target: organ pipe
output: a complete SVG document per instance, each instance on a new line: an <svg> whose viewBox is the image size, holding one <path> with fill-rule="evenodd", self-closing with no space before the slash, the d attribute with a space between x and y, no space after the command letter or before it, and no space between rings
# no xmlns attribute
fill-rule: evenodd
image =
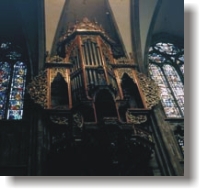
<svg viewBox="0 0 200 189"><path fill-rule="evenodd" d="M88 44L89 55L90 57L90 65L94 65L94 55L92 49L92 44L90 40L89 39L87 44Z"/></svg>
<svg viewBox="0 0 200 189"><path fill-rule="evenodd" d="M87 47L86 45L83 46L85 58L85 64L88 65L89 63L89 58L88 54Z"/></svg>
<svg viewBox="0 0 200 189"><path fill-rule="evenodd" d="M97 51L95 43L92 43L92 50L94 58L94 65L98 65L97 55Z"/></svg>
<svg viewBox="0 0 200 189"><path fill-rule="evenodd" d="M96 71L94 70L92 70L94 80L94 84L97 85L98 85L98 79L97 81Z"/></svg>
<svg viewBox="0 0 200 189"><path fill-rule="evenodd" d="M103 65L100 53L100 50L98 46L97 48L97 53L98 61L98 65Z"/></svg>
<svg viewBox="0 0 200 189"><path fill-rule="evenodd" d="M90 84L94 83L92 75L91 69L89 69L90 82Z"/></svg>

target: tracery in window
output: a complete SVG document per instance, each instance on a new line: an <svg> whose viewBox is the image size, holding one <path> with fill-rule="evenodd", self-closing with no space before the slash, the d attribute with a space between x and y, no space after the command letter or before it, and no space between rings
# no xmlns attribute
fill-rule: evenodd
<svg viewBox="0 0 200 189"><path fill-rule="evenodd" d="M159 42L161 43L156 43L155 45L150 47L149 52L149 71L150 75L155 81L158 85L160 88L161 93L160 94L161 102L163 106L165 113L168 118L180 118L184 116L184 88L183 84L184 70L184 50L179 48L173 44L171 43L163 43Z"/></svg>
<svg viewBox="0 0 200 189"><path fill-rule="evenodd" d="M0 120L6 119L9 120L18 120L22 119L23 111L25 87L26 76L27 70L26 64L20 60L21 55L16 51L15 51L11 47L10 49L11 43L2 43L0 47L0 52L1 50L0 57L0 110Z"/></svg>

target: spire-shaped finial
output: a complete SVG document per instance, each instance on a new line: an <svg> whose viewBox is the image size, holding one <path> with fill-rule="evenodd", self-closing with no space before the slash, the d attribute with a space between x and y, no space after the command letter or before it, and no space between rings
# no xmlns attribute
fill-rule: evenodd
<svg viewBox="0 0 200 189"><path fill-rule="evenodd" d="M84 23L86 23L90 22L88 18L86 17L84 17L83 20Z"/></svg>

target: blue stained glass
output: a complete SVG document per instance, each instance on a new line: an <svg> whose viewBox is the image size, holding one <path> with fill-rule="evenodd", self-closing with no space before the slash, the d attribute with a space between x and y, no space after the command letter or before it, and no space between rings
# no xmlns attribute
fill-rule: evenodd
<svg viewBox="0 0 200 189"><path fill-rule="evenodd" d="M8 114L7 119L12 120L18 120L22 119L23 111L24 110L8 110Z"/></svg>
<svg viewBox="0 0 200 189"><path fill-rule="evenodd" d="M184 109L184 88L179 76L174 67L173 67L169 65L164 65L163 68L164 72L167 77L171 88L174 94L176 99L179 106L180 107L183 109ZM184 115L183 111L182 112Z"/></svg>
<svg viewBox="0 0 200 189"><path fill-rule="evenodd" d="M0 62L0 120L3 119L4 119L5 114L6 104L8 92L8 88L10 80L11 67L9 63L5 62Z"/></svg>
<svg viewBox="0 0 200 189"><path fill-rule="evenodd" d="M178 59L183 62L184 62L184 55L181 55Z"/></svg>
<svg viewBox="0 0 200 189"><path fill-rule="evenodd" d="M154 62L158 63L162 63L166 61L166 58L161 55L156 53L153 53L149 55L149 59Z"/></svg>
<svg viewBox="0 0 200 189"><path fill-rule="evenodd" d="M149 71L152 78L157 83L160 88L160 92L161 102L163 106L167 117L172 117L177 118L181 117L181 115L179 111L178 107L177 107L168 85L160 67L157 66L153 64L150 64L149 67Z"/></svg>
<svg viewBox="0 0 200 189"><path fill-rule="evenodd" d="M15 88L14 87L11 91L10 98L12 100L22 100L23 98L23 90Z"/></svg>
<svg viewBox="0 0 200 189"><path fill-rule="evenodd" d="M9 101L9 106L7 114L7 119L17 120L22 119L23 111L23 101L25 88L26 74L27 70L26 65L22 62L19 61L15 63L14 68L13 74L11 87Z"/></svg>
<svg viewBox="0 0 200 189"><path fill-rule="evenodd" d="M13 75L13 78L12 87L16 88L23 89L24 85L24 77L23 77L19 75L15 75L17 74Z"/></svg>
<svg viewBox="0 0 200 189"><path fill-rule="evenodd" d="M167 117L174 118L180 118L181 116L178 108L176 107L165 107L164 105L164 110L165 112Z"/></svg>
<svg viewBox="0 0 200 189"><path fill-rule="evenodd" d="M153 48L151 46L149 49L149 52L153 51Z"/></svg>
<svg viewBox="0 0 200 189"><path fill-rule="evenodd" d="M2 108L5 102L6 102L7 96L6 92L5 91L3 92L0 91L0 109L4 109Z"/></svg>
<svg viewBox="0 0 200 189"><path fill-rule="evenodd" d="M183 75L184 75L184 64L180 66L180 69Z"/></svg>
<svg viewBox="0 0 200 189"><path fill-rule="evenodd" d="M165 106L169 107L173 107L174 106L173 103L172 99L168 98L169 99L162 99L162 100L165 105Z"/></svg>
<svg viewBox="0 0 200 189"><path fill-rule="evenodd" d="M5 105L4 103L6 103L4 101L0 100L0 110L3 110Z"/></svg>
<svg viewBox="0 0 200 189"><path fill-rule="evenodd" d="M183 116L184 114L184 87L180 77L178 73L175 68L175 67L172 66L173 63L178 65L183 75L184 75L184 49L180 49L173 44L171 43L164 43L160 42L150 47L149 52L149 72L151 76L152 79L155 80L159 87L161 92L160 99L161 97L161 102L162 104L167 117L171 117L178 118ZM156 63L162 63L157 66L159 64L153 64Z"/></svg>
<svg viewBox="0 0 200 189"><path fill-rule="evenodd" d="M157 43L154 48L162 53L167 53L165 54L173 55L177 54L180 50L172 44L170 43Z"/></svg>
<svg viewBox="0 0 200 189"><path fill-rule="evenodd" d="M11 100L9 102L9 109L14 110L18 110L23 109L23 101Z"/></svg>

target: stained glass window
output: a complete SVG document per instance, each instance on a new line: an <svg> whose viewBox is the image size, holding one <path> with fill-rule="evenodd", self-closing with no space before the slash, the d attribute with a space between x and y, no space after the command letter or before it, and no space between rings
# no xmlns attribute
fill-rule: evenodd
<svg viewBox="0 0 200 189"><path fill-rule="evenodd" d="M25 90L25 85L27 69L25 62L19 61L19 53L18 53L14 51L9 51L8 43L2 43L0 47L1 58L0 61L0 120L6 119L9 120L18 120L22 119L23 111L24 99L23 101Z"/></svg>
<svg viewBox="0 0 200 189"><path fill-rule="evenodd" d="M163 43L159 42L161 43L156 43L155 45L150 47L149 52L149 71L150 75L155 82L157 83L160 88L160 94L161 102L163 106L165 113L168 118L182 118L184 115L184 87L183 83L184 73L184 50L178 47L171 43Z"/></svg>
<svg viewBox="0 0 200 189"><path fill-rule="evenodd" d="M0 120L4 118L5 116L6 107L8 95L9 91L8 92L9 87L11 71L11 65L7 62L0 62Z"/></svg>

